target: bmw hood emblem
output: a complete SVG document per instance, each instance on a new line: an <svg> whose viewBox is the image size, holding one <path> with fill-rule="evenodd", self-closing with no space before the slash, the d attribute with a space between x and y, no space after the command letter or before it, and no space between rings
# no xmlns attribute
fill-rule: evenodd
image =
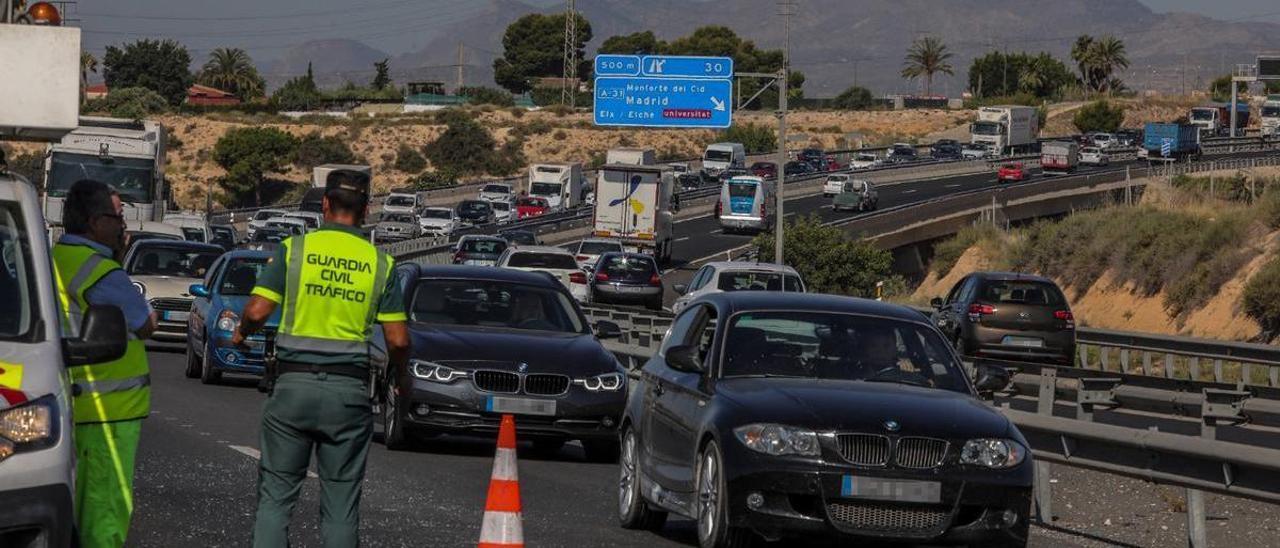
<svg viewBox="0 0 1280 548"><path fill-rule="evenodd" d="M527 363L519 363L517 367L518 372L523 373L527 372L528 368L529 367Z"/></svg>
<svg viewBox="0 0 1280 548"><path fill-rule="evenodd" d="M892 432L896 432L900 430L901 426L897 421L890 419L886 419L883 423L883 427L888 431Z"/></svg>

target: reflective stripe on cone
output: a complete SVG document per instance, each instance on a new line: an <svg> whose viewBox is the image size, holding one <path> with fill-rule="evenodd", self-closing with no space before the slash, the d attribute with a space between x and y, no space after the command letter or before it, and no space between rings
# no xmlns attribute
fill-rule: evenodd
<svg viewBox="0 0 1280 548"><path fill-rule="evenodd" d="M490 485L488 491L478 548L511 548L524 546L515 444L515 423L512 415L504 415L501 423Z"/></svg>

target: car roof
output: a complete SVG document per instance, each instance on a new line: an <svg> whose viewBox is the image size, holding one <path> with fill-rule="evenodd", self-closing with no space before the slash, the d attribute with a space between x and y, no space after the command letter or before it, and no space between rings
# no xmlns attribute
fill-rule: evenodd
<svg viewBox="0 0 1280 548"><path fill-rule="evenodd" d="M458 242L475 240L488 241L496 241L504 243L507 243L505 239L492 235L473 234L469 234L461 237Z"/></svg>
<svg viewBox="0 0 1280 548"><path fill-rule="evenodd" d="M621 246L621 241L617 240L605 238L585 238L579 243L585 243L589 242L598 243L602 243L617 244Z"/></svg>
<svg viewBox="0 0 1280 548"><path fill-rule="evenodd" d="M618 251L608 251L600 254L600 260L605 260L606 258L618 256L625 257L630 259L635 258L639 258L646 259L650 261L654 261L653 257L648 254L636 252Z"/></svg>
<svg viewBox="0 0 1280 548"><path fill-rule="evenodd" d="M984 271L982 272L975 272L969 275L985 280L1008 281L1018 280L1042 282L1057 285L1054 281L1048 278L1034 274L1013 272L995 271Z"/></svg>
<svg viewBox="0 0 1280 548"><path fill-rule="evenodd" d="M233 259L271 259L275 254L269 251L259 250L238 249L224 253L224 258L228 260Z"/></svg>
<svg viewBox="0 0 1280 548"><path fill-rule="evenodd" d="M563 287L561 283L545 273L506 268L500 268L489 266L459 265L418 265L418 278L431 279L460 279L483 280L526 284L558 289Z"/></svg>
<svg viewBox="0 0 1280 548"><path fill-rule="evenodd" d="M730 314L742 312L769 310L808 311L871 315L919 323L927 323L927 319L919 311L905 306L867 299L826 294L767 291L737 291L706 294L698 298L696 302L708 302L726 311Z"/></svg>
<svg viewBox="0 0 1280 548"><path fill-rule="evenodd" d="M513 254L518 253L541 253L573 256L570 252L559 247L540 245L525 245L511 248Z"/></svg>
<svg viewBox="0 0 1280 548"><path fill-rule="evenodd" d="M156 246L170 248L187 248L197 251L216 251L221 253L225 251L222 247L214 244L184 240L174 240L162 238L144 238L130 243L131 248L146 246Z"/></svg>
<svg viewBox="0 0 1280 548"><path fill-rule="evenodd" d="M779 265L771 263L763 263L743 261L720 261L707 263L708 266L712 266L716 271L756 271L779 272L794 274L798 275L798 272L792 267L785 265Z"/></svg>

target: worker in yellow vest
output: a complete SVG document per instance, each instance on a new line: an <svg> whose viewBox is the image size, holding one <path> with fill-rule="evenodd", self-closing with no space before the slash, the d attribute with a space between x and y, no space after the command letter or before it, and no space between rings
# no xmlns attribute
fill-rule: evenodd
<svg viewBox="0 0 1280 548"><path fill-rule="evenodd" d="M105 183L82 179L71 186L64 201L63 218L65 233L51 250L64 309L64 326L74 331L80 327L82 314L92 305L113 305L123 310L130 335L125 356L115 361L72 368L69 372L72 383L72 409L77 460L75 509L81 547L119 547L125 543L133 507L133 481L135 457L143 420L150 412L150 384L149 369L143 341L157 328L156 316L116 259L124 252L126 227L120 196Z"/></svg>
<svg viewBox="0 0 1280 548"><path fill-rule="evenodd" d="M283 308L276 338L276 379L265 384L273 387L264 408L261 430L258 505L252 543L259 548L288 546L288 524L314 452L321 486L321 533L325 547L354 547L358 545L359 507L367 454L374 427L370 397L370 344L374 322L383 325L390 371L404 370L408 356L409 340L401 284L395 280L393 258L371 245L360 231L367 211L370 179L366 173L341 169L328 173L322 207L325 223L316 231L285 240L258 279L232 342L238 345L263 326L278 305Z"/></svg>

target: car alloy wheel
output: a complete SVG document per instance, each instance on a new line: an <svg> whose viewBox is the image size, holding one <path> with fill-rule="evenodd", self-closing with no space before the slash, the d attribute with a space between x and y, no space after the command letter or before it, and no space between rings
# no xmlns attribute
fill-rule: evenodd
<svg viewBox="0 0 1280 548"><path fill-rule="evenodd" d="M382 406L383 414L384 446L390 450L399 450L405 448L408 440L401 421L398 397L395 391L395 385L393 379L388 379L386 383L386 394L385 401Z"/></svg>
<svg viewBox="0 0 1280 548"><path fill-rule="evenodd" d="M189 339L186 346L186 352L187 364L184 373L185 377L193 379L200 377L202 365L203 365L199 358L197 358L194 348Z"/></svg>
<svg viewBox="0 0 1280 548"><path fill-rule="evenodd" d="M202 359L200 377L202 384L217 384L221 382L221 372L214 369L212 358L213 349L211 344L206 344L205 350Z"/></svg>
<svg viewBox="0 0 1280 548"><path fill-rule="evenodd" d="M636 503L636 498L638 494L638 479L635 449L636 442L634 434L629 428L624 435L620 452L619 467L619 515L625 519Z"/></svg>
<svg viewBox="0 0 1280 548"><path fill-rule="evenodd" d="M719 523L720 514L720 465L717 453L717 449L713 444L703 451L698 470L697 495L697 525L699 539L703 546L713 545L715 535L718 531L716 526L724 526Z"/></svg>

